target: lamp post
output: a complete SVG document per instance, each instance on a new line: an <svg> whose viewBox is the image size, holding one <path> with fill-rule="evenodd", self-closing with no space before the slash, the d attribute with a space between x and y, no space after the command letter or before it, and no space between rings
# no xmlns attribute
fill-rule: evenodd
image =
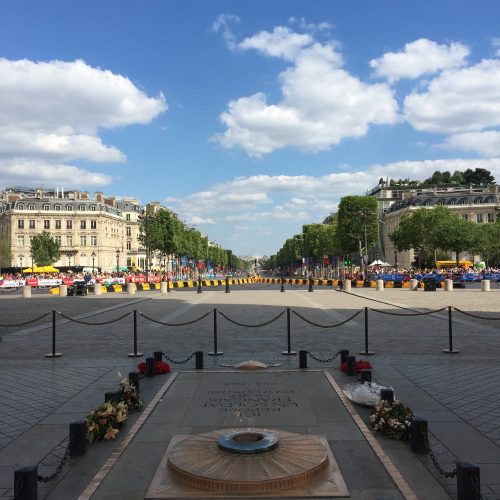
<svg viewBox="0 0 500 500"><path fill-rule="evenodd" d="M71 254L67 254L68 262L68 267L71 268L71 256L72 258Z"/></svg>
<svg viewBox="0 0 500 500"><path fill-rule="evenodd" d="M398 254L397 249L394 249L394 258L396 271L397 273L398 267Z"/></svg>
<svg viewBox="0 0 500 500"><path fill-rule="evenodd" d="M119 271L119 262L120 250L119 247L116 251L116 268L118 274Z"/></svg>
<svg viewBox="0 0 500 500"><path fill-rule="evenodd" d="M20 266L21 276L23 276L23 255L21 255L19 256Z"/></svg>
<svg viewBox="0 0 500 500"><path fill-rule="evenodd" d="M95 259L96 255L94 251L93 251L91 255L92 259L92 273L94 274L95 263Z"/></svg>

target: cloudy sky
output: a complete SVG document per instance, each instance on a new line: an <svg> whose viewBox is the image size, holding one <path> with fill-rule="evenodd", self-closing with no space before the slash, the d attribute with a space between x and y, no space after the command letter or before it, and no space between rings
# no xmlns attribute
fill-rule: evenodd
<svg viewBox="0 0 500 500"><path fill-rule="evenodd" d="M248 3L231 0L89 0L80 3L61 0L3 0L0 5L0 188L11 186L64 187L161 202L222 246L242 255L268 255L276 252L287 238L299 233L304 223L320 222L335 209L342 195L363 194L382 177L424 179L435 170L463 170L476 167L487 168L500 181L500 6L499 0L422 0L418 2L350 0L254 0Z"/></svg>

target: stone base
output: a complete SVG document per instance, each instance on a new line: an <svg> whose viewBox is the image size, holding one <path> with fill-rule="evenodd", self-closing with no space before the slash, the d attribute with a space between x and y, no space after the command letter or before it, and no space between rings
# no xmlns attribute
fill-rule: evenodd
<svg viewBox="0 0 500 500"><path fill-rule="evenodd" d="M144 498L148 500L165 499L204 499L259 498L316 498L349 497L348 491L332 452L325 437L320 435L311 435L307 437L317 441L324 449L328 456L328 464L320 477L292 489L283 489L266 492L265 495L242 491L234 492L213 491L195 488L182 482L169 470L168 464L170 452L183 440L191 436L181 436L177 435L172 438L147 492Z"/></svg>

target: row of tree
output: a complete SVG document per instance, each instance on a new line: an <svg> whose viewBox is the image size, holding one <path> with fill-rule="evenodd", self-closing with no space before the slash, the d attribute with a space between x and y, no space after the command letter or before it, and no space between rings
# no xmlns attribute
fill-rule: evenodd
<svg viewBox="0 0 500 500"><path fill-rule="evenodd" d="M436 171L428 178L423 181L406 179L398 179L400 180L391 179L389 185L394 186L428 187L434 186L451 185L461 186L468 185L485 185L494 183L495 180L491 172L486 169L480 168L475 168L474 170L470 169L463 171L455 170L453 174L449 171ZM382 177L379 181L379 185L385 185L386 183Z"/></svg>

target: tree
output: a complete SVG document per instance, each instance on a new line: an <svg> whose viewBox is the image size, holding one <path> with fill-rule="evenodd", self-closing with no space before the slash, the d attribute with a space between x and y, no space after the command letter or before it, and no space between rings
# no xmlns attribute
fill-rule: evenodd
<svg viewBox="0 0 500 500"><path fill-rule="evenodd" d="M31 247L30 251L34 263L40 266L50 266L60 258L60 248L59 243L52 239L49 233L44 231L34 236L31 240Z"/></svg>
<svg viewBox="0 0 500 500"><path fill-rule="evenodd" d="M475 168L475 170L469 169L465 170L463 174L464 179L465 183L470 184L477 184L475 185L483 184L487 184L494 183L495 180L490 171L482 168Z"/></svg>
<svg viewBox="0 0 500 500"><path fill-rule="evenodd" d="M8 245L6 242L0 240L0 265L4 267L7 267L11 265L12 254Z"/></svg>

